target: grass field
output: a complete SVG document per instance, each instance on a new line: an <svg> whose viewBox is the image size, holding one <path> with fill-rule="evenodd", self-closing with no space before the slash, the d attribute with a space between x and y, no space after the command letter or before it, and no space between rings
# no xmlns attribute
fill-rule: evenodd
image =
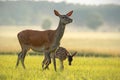
<svg viewBox="0 0 120 80"><path fill-rule="evenodd" d="M22 67L21 63L16 70L15 67L17 56L13 55L0 55L0 80L120 80L120 58L115 57L113 58L100 58L90 57L74 57L74 62L73 60L72 66L68 66L68 64L67 59L64 63L64 67L65 67L64 71L60 71L59 67L59 63L57 59L57 72L54 71L52 63L50 66L50 70L47 70L43 71L41 67L41 63L43 58L43 56L26 56L25 62L27 69L24 70Z"/></svg>

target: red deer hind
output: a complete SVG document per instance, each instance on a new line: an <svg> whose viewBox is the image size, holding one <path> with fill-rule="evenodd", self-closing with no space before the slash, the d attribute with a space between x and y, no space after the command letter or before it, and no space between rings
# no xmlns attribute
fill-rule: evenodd
<svg viewBox="0 0 120 80"><path fill-rule="evenodd" d="M60 45L60 41L64 33L65 28L66 24L71 23L72 21L72 19L68 17L70 17L72 15L73 11L71 11L65 15L61 15L58 11L54 10L54 14L60 18L59 24L56 30L48 30L44 31L30 30L24 30L20 32L19 32L17 36L22 50L21 51L18 55L18 59L16 64L16 68L19 64L20 59L23 67L24 68L25 68L24 61L26 54L28 51L28 50L32 49L34 51L39 51L37 52L43 51L44 53L45 58L47 59L48 63L45 67L42 68L44 69L48 68L47 67L51 62L50 54L52 53L53 55L53 62L55 71L56 71L56 67L55 54L54 54L56 50L59 46Z"/></svg>

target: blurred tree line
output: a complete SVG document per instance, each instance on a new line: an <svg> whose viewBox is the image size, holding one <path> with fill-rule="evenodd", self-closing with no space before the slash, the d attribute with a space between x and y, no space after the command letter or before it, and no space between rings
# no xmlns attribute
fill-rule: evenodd
<svg viewBox="0 0 120 80"><path fill-rule="evenodd" d="M53 14L53 10L56 9L61 13L65 13L71 10L74 10L74 12L72 16L73 20L74 20L73 25L79 27L86 26L91 29L95 30L99 28L101 26L105 24L106 24L113 27L118 26L120 25L120 5L112 5L114 4L95 6L83 5L75 4L77 5L72 4L68 4L64 2L58 3L43 1L36 1L38 2L32 1L0 1L0 25L32 25L43 26L44 29L50 28L51 25L55 23L57 19L55 15ZM58 24L57 22L56 24ZM119 28L120 30L120 27Z"/></svg>

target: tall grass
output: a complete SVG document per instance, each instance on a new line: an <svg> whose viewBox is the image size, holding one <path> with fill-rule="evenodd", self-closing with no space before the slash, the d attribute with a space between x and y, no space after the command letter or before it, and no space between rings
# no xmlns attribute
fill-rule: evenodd
<svg viewBox="0 0 120 80"><path fill-rule="evenodd" d="M26 68L25 70L23 69L21 64L19 65L17 69L15 69L15 67L17 56L4 55L0 55L0 80L120 80L120 73L119 75L120 69L120 58L100 58L88 57L90 58L82 57L74 57L74 59L72 63L72 66L68 66L68 64L67 60L63 62L65 67L64 71L60 71L59 66L59 62L57 59L57 72L55 72L53 68L53 64L50 65L50 70L47 70L43 71L41 67L41 63L43 59L43 56L26 56L25 62L26 66Z"/></svg>

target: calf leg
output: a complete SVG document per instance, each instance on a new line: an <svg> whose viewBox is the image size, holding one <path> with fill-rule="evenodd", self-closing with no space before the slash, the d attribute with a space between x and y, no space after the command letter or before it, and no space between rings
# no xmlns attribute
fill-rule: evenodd
<svg viewBox="0 0 120 80"><path fill-rule="evenodd" d="M60 60L60 70L64 70L63 60Z"/></svg>

